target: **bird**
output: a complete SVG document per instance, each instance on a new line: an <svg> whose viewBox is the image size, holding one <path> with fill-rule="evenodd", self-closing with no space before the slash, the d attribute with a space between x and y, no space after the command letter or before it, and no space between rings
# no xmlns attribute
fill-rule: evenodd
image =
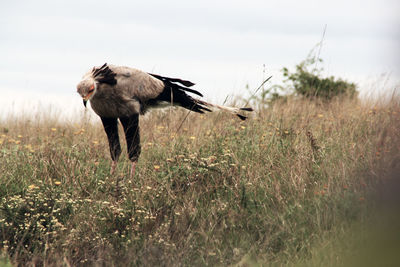
<svg viewBox="0 0 400 267"><path fill-rule="evenodd" d="M180 106L191 111L198 113L211 112L211 108L216 108L227 111L237 116L244 121L247 117L238 113L241 111L253 111L251 107L238 108L218 105L209 103L192 97L188 93L203 97L199 91L189 88L196 85L190 81L177 78L171 78L145 72L134 68L123 66L118 66L105 63L103 65L94 67L85 74L77 86L77 92L82 98L86 109L88 100L92 109L101 119L108 140L110 153L112 161L111 165L110 174L114 174L121 151L118 130L118 119L122 125L126 139L128 156L131 162L130 177L134 177L137 163L141 152L139 121L139 115L145 114L149 109L162 106L169 105Z"/></svg>

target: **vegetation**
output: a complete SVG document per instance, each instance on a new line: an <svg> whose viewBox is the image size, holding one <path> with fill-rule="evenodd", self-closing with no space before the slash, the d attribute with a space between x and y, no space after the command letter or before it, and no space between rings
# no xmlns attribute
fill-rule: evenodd
<svg viewBox="0 0 400 267"><path fill-rule="evenodd" d="M251 96L250 100L254 101L258 104L263 104L273 102L276 100L286 99L289 95L294 96L300 96L312 99L316 99L328 101L336 97L352 98L357 96L356 84L335 78L334 76L326 77L322 77L323 68L322 65L323 60L319 58L317 49L321 49L321 43L312 49L306 58L296 66L296 71L292 73L285 67L281 70L284 78L284 85L276 84L270 87L266 88L263 86L260 94ZM322 66L317 66L319 62Z"/></svg>
<svg viewBox="0 0 400 267"><path fill-rule="evenodd" d="M345 81L341 79L336 79L332 76L325 78L321 77L322 68L318 68L308 69L314 66L316 62L322 62L322 59L318 59L309 57L296 66L296 72L290 73L287 68L282 68L283 75L286 79L285 81L291 83L294 91L296 94L311 98L317 97L322 99L329 100L337 96L341 96L352 97L356 95L356 85Z"/></svg>
<svg viewBox="0 0 400 267"><path fill-rule="evenodd" d="M39 113L36 120L10 117L0 123L0 246L5 264L14 263L22 266L27 264L60 266L71 265L177 265L284 264L306 259L314 259L315 246L356 222L364 222L370 215L376 186L386 181L380 175L394 166L399 159L400 104L395 99L386 104L360 103L353 99L333 100L324 104L306 99L293 99L289 97L285 102L276 101L273 105L259 109L252 118L243 122L222 113L213 113L205 115L192 114L184 121L187 112L180 109L154 112L143 118L141 124L143 150L134 180L127 179L129 163L126 156L121 157L117 175L109 176L110 162L107 141L100 122L89 123L86 118L77 123L66 123Z"/></svg>

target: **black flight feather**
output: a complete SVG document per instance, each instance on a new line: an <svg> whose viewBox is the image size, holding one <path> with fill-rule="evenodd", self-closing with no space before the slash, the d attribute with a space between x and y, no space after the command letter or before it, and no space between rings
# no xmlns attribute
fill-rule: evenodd
<svg viewBox="0 0 400 267"><path fill-rule="evenodd" d="M180 83L186 86L192 86L195 84L191 82L175 78L170 78L157 75L148 73L150 75L162 81L165 85L166 86L171 86L175 88L176 89L178 89L192 93L193 93L201 97L203 97L203 95L199 92L196 90L185 87L178 84L176 83Z"/></svg>
<svg viewBox="0 0 400 267"><path fill-rule="evenodd" d="M147 73L154 77L158 79L163 81L167 81L175 83L179 83L187 87L192 87L190 86L196 85L190 81L184 80L177 78L173 78L165 77L158 75L150 73Z"/></svg>

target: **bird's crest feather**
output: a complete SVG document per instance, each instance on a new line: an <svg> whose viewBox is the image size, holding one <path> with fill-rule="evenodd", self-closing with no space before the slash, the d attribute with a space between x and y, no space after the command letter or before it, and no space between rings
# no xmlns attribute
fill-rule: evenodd
<svg viewBox="0 0 400 267"><path fill-rule="evenodd" d="M115 80L116 73L111 70L107 64L107 62L100 67L93 67L92 72L92 76L97 82L104 83L111 85L115 85L117 82L116 78Z"/></svg>

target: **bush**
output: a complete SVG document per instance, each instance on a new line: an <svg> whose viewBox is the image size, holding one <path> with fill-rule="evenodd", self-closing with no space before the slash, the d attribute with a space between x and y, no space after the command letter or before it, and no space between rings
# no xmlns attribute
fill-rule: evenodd
<svg viewBox="0 0 400 267"><path fill-rule="evenodd" d="M345 96L352 97L357 95L356 86L355 84L340 79L336 79L332 76L326 78L322 78L321 75L323 68L316 68L318 62L322 62L322 59L317 58L313 53L316 49L313 49L305 60L296 66L296 72L292 73L285 67L282 69L283 75L286 79L285 82L291 82L294 93L310 98L316 97L329 100L336 96Z"/></svg>

